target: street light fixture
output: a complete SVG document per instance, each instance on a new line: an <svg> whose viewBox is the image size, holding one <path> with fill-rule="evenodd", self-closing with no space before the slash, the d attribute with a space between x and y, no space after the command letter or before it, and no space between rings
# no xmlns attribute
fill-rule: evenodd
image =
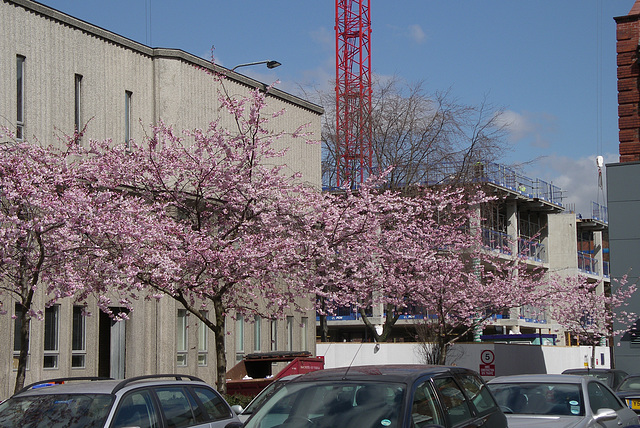
<svg viewBox="0 0 640 428"><path fill-rule="evenodd" d="M237 68L242 67L255 65L264 64L270 69L275 68L281 65L282 64L277 61L273 60L263 60L265 61L260 61L241 64L237 65L230 70L234 72Z"/></svg>

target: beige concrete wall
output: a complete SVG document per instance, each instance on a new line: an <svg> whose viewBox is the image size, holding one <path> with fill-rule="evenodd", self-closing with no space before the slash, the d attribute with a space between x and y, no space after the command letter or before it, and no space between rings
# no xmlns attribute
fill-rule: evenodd
<svg viewBox="0 0 640 428"><path fill-rule="evenodd" d="M16 131L16 55L25 56L25 139L56 145L57 138L74 132L74 79L76 74L82 75L82 120L88 124L84 139L125 141L125 91L132 91L131 120L131 137L142 142L146 130L160 119L179 129L206 128L210 122L219 118L225 126L233 126L233 120L221 111L218 97L222 89L234 96L245 96L253 88L265 89L265 85L178 50L150 48L28 0L5 0L0 3L0 125ZM125 376L176 372L194 374L210 382L215 380L215 356L213 335L208 331L209 356L207 366L197 366L197 321L193 315L189 319L189 354L186 368L176 366L176 324L178 305L171 299L165 298L159 301L138 301L126 324L126 349ZM26 383L53 377L98 375L100 315L96 306L89 307L92 316L86 318L86 367L79 369L71 369L71 326L72 302L64 299L60 304L59 364L57 369L42 369L43 322L34 320L31 327L30 362ZM275 132L291 133L301 125L308 124L319 141L322 109L312 103L275 89L268 94L265 115L285 109L286 113L270 122L268 127ZM288 148L288 154L280 162L286 163L288 170L303 172L304 180L316 187L321 187L320 144L310 145L286 136L274 142L278 148ZM0 369L5 375L0 377L0 399L7 398L13 391L15 372L12 368L14 328L12 300L2 297L8 314L0 316L0 340L10 346L0 347ZM293 350L301 350L304 336L310 351L315 351L315 312L308 311L305 331L300 328L302 315L291 313L294 318ZM236 354L234 325L232 321L228 325L227 358L229 367L233 366ZM278 320L278 350L286 350L286 318ZM261 349L265 351L271 350L269 321L263 320ZM245 331L245 353L253 352L253 329L247 324ZM222 86L203 69L227 75Z"/></svg>
<svg viewBox="0 0 640 428"><path fill-rule="evenodd" d="M577 241L576 218L575 213L564 213L558 214L548 215L548 234L547 245L549 269L552 274L558 274L564 276L576 275L578 273L577 254Z"/></svg>

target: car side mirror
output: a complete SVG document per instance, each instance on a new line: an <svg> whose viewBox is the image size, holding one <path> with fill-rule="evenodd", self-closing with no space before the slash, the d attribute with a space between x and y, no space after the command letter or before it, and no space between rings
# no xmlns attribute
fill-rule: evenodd
<svg viewBox="0 0 640 428"><path fill-rule="evenodd" d="M232 405L231 408L234 412L234 413L238 415L244 410L242 406L237 404L236 405Z"/></svg>
<svg viewBox="0 0 640 428"><path fill-rule="evenodd" d="M598 422L613 420L617 418L617 414L615 410L608 408L600 408L594 416L594 420Z"/></svg>

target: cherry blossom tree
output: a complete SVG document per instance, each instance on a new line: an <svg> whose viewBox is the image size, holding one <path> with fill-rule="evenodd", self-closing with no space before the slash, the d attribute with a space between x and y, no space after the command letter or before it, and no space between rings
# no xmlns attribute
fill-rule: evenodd
<svg viewBox="0 0 640 428"><path fill-rule="evenodd" d="M567 277L557 277L552 281L550 297L545 308L553 319L582 343L592 346L592 366L595 360L595 346L601 343L603 339L609 338L620 335L628 331L637 320L637 314L625 310L637 288L636 284L630 284L625 276L619 279L612 279L612 286L606 285L601 281L592 282L586 275L575 275Z"/></svg>
<svg viewBox="0 0 640 428"><path fill-rule="evenodd" d="M323 311L331 312L342 306L354 305L372 337L377 341L387 341L401 314L409 312L425 314L424 327L429 330L435 354L434 363L443 363L450 345L505 310L535 302L543 292L545 283L539 271L527 269L524 260L516 255L512 257L485 249L479 229L479 206L489 200L480 190L471 191L467 188L429 188L417 186L405 192L382 191L377 183L367 183L355 192L347 191L333 196L332 204L323 211L333 213L321 229L326 235L315 240L330 243L321 263L315 263L317 286ZM377 314L371 309L375 306L381 307Z"/></svg>
<svg viewBox="0 0 640 428"><path fill-rule="evenodd" d="M81 229L87 226L86 219L91 216L93 202L84 185L78 178L75 163L78 158L74 148L74 137L62 142L63 149L42 145L37 142L22 142L13 140L11 133L5 130L4 142L0 144L0 235L0 311L5 314L13 309L5 307L6 303L16 303L16 319L20 327L18 340L20 344L15 387L16 391L22 388L25 378L29 345L29 326L32 319L42 319L46 307L51 306L61 298L73 296L85 287L82 281L82 272L85 268L77 259L77 254L87 249Z"/></svg>
<svg viewBox="0 0 640 428"><path fill-rule="evenodd" d="M135 224L127 223L129 229L118 231L118 239L129 237L121 248L113 247L109 253L131 283L130 292L134 295L170 296L204 323L214 333L216 354L217 386L222 393L226 390L225 321L229 316L257 314L274 319L289 310L305 310L314 306L306 285L296 274L302 265L302 234L308 227L310 200L317 198L319 191L306 185L298 173L290 173L282 162L285 151L274 149L275 141L285 137L302 144L311 143L304 126L288 134L271 132L263 112L266 105L265 92L255 90L247 97L235 98L222 93L219 100L236 125L232 130L224 126L221 118L202 130L185 131L179 136L171 127L161 123L154 127L150 136L143 142L114 147L108 142L93 142L93 155L84 174L95 188L119 189L144 200L144 205L154 213L153 219ZM109 291L106 286L99 293L107 301ZM213 317L205 317L204 310L211 310Z"/></svg>

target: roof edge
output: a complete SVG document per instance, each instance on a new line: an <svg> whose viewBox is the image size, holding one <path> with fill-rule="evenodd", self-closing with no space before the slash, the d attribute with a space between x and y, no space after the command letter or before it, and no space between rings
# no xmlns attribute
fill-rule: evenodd
<svg viewBox="0 0 640 428"><path fill-rule="evenodd" d="M304 99L275 88L253 79L179 49L169 48L152 48L143 44L72 16L32 0L1 0L5 3L13 4L51 19L121 46L140 53L153 59L157 58L178 59L210 70L236 82L253 88L265 91L269 88L269 95L314 112L320 115L324 113L323 107Z"/></svg>

